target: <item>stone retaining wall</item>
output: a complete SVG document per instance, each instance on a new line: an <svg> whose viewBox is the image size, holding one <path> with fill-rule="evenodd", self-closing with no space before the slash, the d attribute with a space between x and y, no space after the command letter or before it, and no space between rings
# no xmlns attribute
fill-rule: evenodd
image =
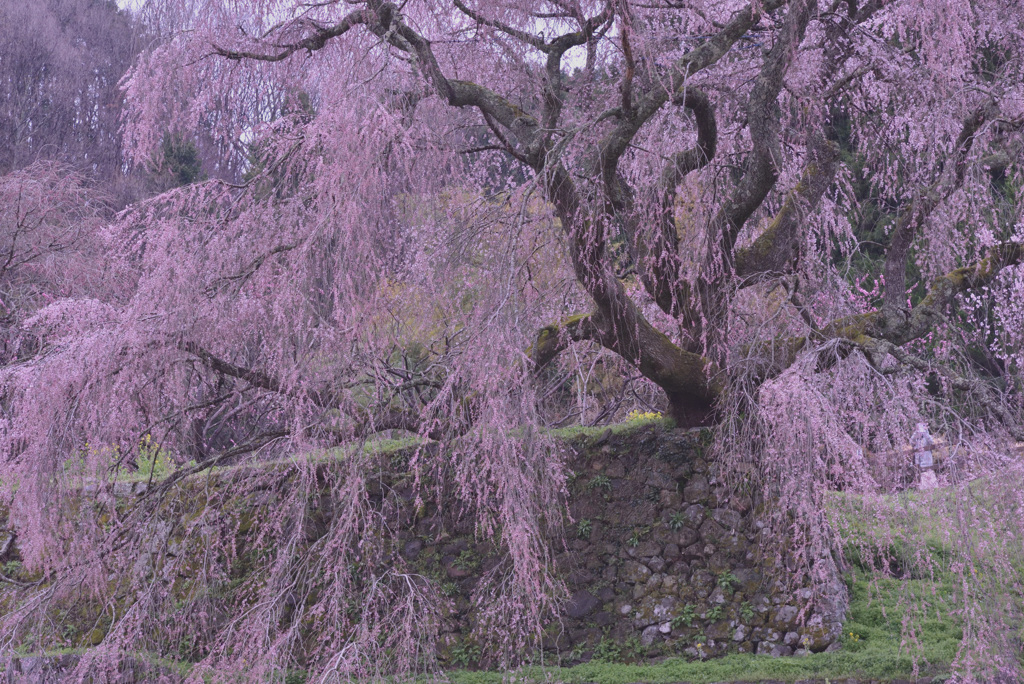
<svg viewBox="0 0 1024 684"><path fill-rule="evenodd" d="M702 456L701 432L667 431L654 424L632 431L584 437L566 443L574 475L568 503L567 547L556 559L572 593L561 622L549 625L543 646L567 665L592 659L627 660L669 655L703 658L744 652L784 656L837 649L842 617L814 611L810 587L791 589L788 575L770 570L761 553L759 524L750 497L727 495ZM473 612L468 598L476 583L475 558L484 570L492 548L466 535L439 545L430 542L437 519L428 517L404 535L403 555L425 574L437 576L437 563L459 594L447 630L448 654L473 652L465 646L473 631Z"/></svg>
<svg viewBox="0 0 1024 684"><path fill-rule="evenodd" d="M667 430L656 422L624 430L584 433L562 441L573 474L566 502L565 542L555 540L556 564L571 593L562 617L547 626L541 646L550 654L544 660L569 665L590 660L629 661L672 655L704 659L734 651L781 656L836 649L843 617L813 606L811 590L763 558L758 510L748 496L728 494L703 456L702 432ZM501 555L489 540L474 537L472 520L461 517L452 502L421 501L404 466L409 455L396 451L380 458L379 492L371 494L399 535L391 557L401 556L410 570L433 580L449 600L441 629L439 659L447 667L488 667L496 663L478 638L476 610L471 599L481 576L499 562ZM237 527L237 548L247 549L261 510L233 492L229 469L193 487L183 482L175 509L194 515L213 500L219 513L234 510L250 521ZM306 538L311 545L328 529L334 508L327 491L312 493ZM191 553L181 543L168 537L171 525L157 522L149 555L173 548L179 554ZM83 616L81 646L100 644L105 634ZM51 667L23 657L4 672L30 674L26 669ZM248 562L243 552L225 572L231 578L244 576ZM137 496L140 485L123 485L131 490L116 495ZM18 555L12 546L0 560ZM334 469L329 460L316 467Z"/></svg>

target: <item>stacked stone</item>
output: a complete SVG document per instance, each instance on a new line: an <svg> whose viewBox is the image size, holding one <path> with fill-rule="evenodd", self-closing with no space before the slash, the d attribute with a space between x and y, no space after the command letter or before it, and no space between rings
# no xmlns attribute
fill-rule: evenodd
<svg viewBox="0 0 1024 684"><path fill-rule="evenodd" d="M573 591L561 632L547 646L576 653L584 661L604 639L621 644L636 643L647 656L681 654L700 659L732 652L753 652L781 656L837 649L838 624L825 625L823 619L807 609L813 597L809 586L792 591L785 576L764 578L765 561L760 558L760 526L749 497L731 495L714 477L702 456L697 433L675 433L654 429L623 436L606 435L605 443L578 450L576 477L569 506L573 519L589 521L589 538L573 540L559 559Z"/></svg>

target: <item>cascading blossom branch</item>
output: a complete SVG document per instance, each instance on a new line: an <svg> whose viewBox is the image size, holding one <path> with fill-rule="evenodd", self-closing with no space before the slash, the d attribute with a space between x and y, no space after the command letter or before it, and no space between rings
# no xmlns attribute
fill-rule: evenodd
<svg viewBox="0 0 1024 684"><path fill-rule="evenodd" d="M552 559L566 477L562 457L543 429L564 420L567 377L601 354L613 357L680 427L716 426L721 467L762 488L763 502L787 512L796 556L834 614L842 611L841 550L824 507L829 489L886 494L903 485L894 462L908 425L924 419L962 443L982 435L1020 435L1021 257L1019 186L1024 102L1024 15L1013 1L801 0L658 2L301 2L289 0L153 0L142 10L161 42L141 57L126 84L125 135L137 163L150 160L167 133L199 133L226 151L220 179L176 189L128 208L104 235L113 286L73 295L39 311L24 327L40 340L30 355L3 369L3 494L31 565L47 587L1 624L7 646L82 581L102 600L130 595L89 666L137 647L165 649L180 628L165 622L175 571L208 588L225 581L243 519L207 506L175 533L146 541L147 524L159 519L169 491L215 465L244 465L388 435L415 435L424 445L409 464L420 496L430 487L455 497L480 536L496 540L506 561L489 570L475 596L482 624L507 628L480 635L501 663L524 658L564 596ZM290 470L239 467L240 490L262 499L257 543L266 562L245 586L245 607L194 603L196 677L304 666L322 680L431 667L439 627L438 588L401 565L384 498L372 495L373 459L358 450L335 480L308 464ZM139 444L147 435L174 457L179 469L125 511L114 504L117 474L139 467ZM993 318L999 344L965 335L964 298L998 286ZM199 570L179 555L157 567L134 561L133 548L214 543L216 559ZM310 507L326 499L334 511L329 531L310 549L299 541ZM92 487L110 509L93 519L67 502ZM972 342L1003 365L970 364ZM317 645L303 638L302 619L326 631ZM102 579L113 566L124 579L113 589ZM873 257L871 282L853 264ZM963 472L974 476L996 461L981 459ZM69 468L68 460L89 453L88 468Z"/></svg>

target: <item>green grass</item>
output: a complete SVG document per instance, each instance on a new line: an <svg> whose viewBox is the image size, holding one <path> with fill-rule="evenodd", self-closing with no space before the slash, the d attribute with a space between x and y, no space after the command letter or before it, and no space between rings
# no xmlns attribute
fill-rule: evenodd
<svg viewBox="0 0 1024 684"><path fill-rule="evenodd" d="M235 466L213 466L195 476L205 477L238 468L257 469L268 469L288 464L303 463L316 464L342 461L357 452L381 456L396 455L430 441L420 437L411 436L402 438L376 438L320 451L302 453L271 460L248 462ZM547 435L561 441L572 441L589 438L599 438L607 432L616 436L631 433L648 426L664 427L670 429L674 427L673 419L655 414L641 414L620 423L602 426L582 426L578 425L544 431ZM174 473L177 468L164 451L143 442L137 462L138 469L134 471L123 469L117 470L115 482L161 482ZM77 460L70 459L66 468L77 464ZM193 466L195 462L190 462L186 467Z"/></svg>
<svg viewBox="0 0 1024 684"><path fill-rule="evenodd" d="M631 433L641 428L651 425L671 429L675 427L675 422L669 417L644 414L616 424L595 426L574 425L545 431L550 436L563 441L574 441L586 438L597 438L609 433L616 436Z"/></svg>
<svg viewBox="0 0 1024 684"><path fill-rule="evenodd" d="M358 452L371 455L386 456L399 454L428 441L414 436L400 439L375 439L356 444L346 445L326 450L302 453L271 460L245 462L237 466L213 466L190 477L207 477L212 474L224 473L237 468L266 470L284 465L303 463L308 464L318 464L342 461ZM160 456L155 458L145 456L138 461L138 468L135 472L124 469L118 470L115 478L116 482L161 482L174 473L178 468L160 451ZM196 463L191 461L184 467L192 467Z"/></svg>
<svg viewBox="0 0 1024 684"><path fill-rule="evenodd" d="M242 463L237 466L213 466L185 479L217 476L236 469L266 470L297 463L318 464L342 461L357 453L381 456L397 456L429 441L419 437L412 436L397 439L378 438L319 451L301 453L277 459ZM573 441L598 438L608 432L617 436L631 433L649 426L671 428L675 425L671 418L644 414L614 425L590 427L580 425L544 431L550 436L561 441ZM116 472L115 481L132 483L143 482L159 483L173 474L178 469L162 450L148 450L144 447L138 460L138 470L132 471L121 469ZM194 466L194 462L189 462L186 467Z"/></svg>

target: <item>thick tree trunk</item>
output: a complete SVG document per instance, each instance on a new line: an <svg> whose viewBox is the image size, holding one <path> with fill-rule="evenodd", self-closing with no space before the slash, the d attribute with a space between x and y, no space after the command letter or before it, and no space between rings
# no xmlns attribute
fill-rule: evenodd
<svg viewBox="0 0 1024 684"><path fill-rule="evenodd" d="M702 427L710 425L715 421L715 403L696 398L692 394L671 392L666 392L669 404L669 415L675 422L678 427L685 428Z"/></svg>

